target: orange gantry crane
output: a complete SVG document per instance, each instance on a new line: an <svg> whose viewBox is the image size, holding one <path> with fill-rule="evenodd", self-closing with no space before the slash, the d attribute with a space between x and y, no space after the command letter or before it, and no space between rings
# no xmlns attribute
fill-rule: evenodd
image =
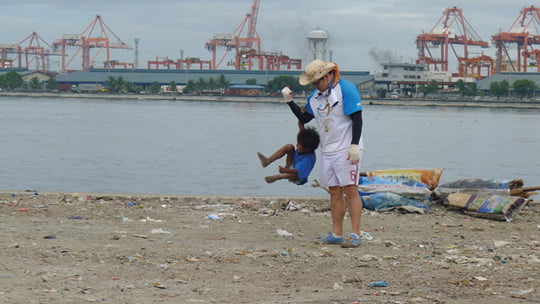
<svg viewBox="0 0 540 304"><path fill-rule="evenodd" d="M7 44L0 45L0 68L12 68L16 67L21 68L25 68L29 70L33 70L40 71L44 73L48 70L48 64L47 60L48 56L61 55L51 51L52 47L42 38L35 32L34 32L17 44ZM8 54L14 55L14 58L9 58Z"/></svg>
<svg viewBox="0 0 540 304"><path fill-rule="evenodd" d="M254 52L261 53L261 40L256 30L256 24L259 7L259 0L253 0L250 11L232 34L214 34L213 38L208 41L205 46L208 50L212 52L211 67L212 70L217 69L228 54L230 50L235 49L236 53L234 65L236 70L240 70L242 65L247 63L243 62L241 54L254 50ZM217 62L217 52L219 48L224 48L226 51ZM240 37L246 25L248 24L246 37Z"/></svg>
<svg viewBox="0 0 540 304"><path fill-rule="evenodd" d="M162 58L156 57L156 60L151 60L147 62L147 69L151 69L155 68L156 69L164 68L168 70L173 69L185 69L190 70L192 65L199 65L200 70L203 70L205 66L209 69L211 65L211 61L205 60L201 60L196 57L188 57L184 59L177 59L176 61L168 58Z"/></svg>
<svg viewBox="0 0 540 304"><path fill-rule="evenodd" d="M92 67L97 56L104 50L106 58L104 62L105 67L110 66L118 66L127 66L127 64L111 61L110 49L119 49L132 50L132 48L121 40L103 21L98 14L95 19L91 22L81 34L65 34L61 39L57 39L53 44L53 49L57 51L60 50L62 58L61 71L67 71L68 67L79 54L81 55L81 64L82 70L87 70ZM73 55L67 60L68 55L66 50L71 47L77 48ZM109 36L115 37L117 41L111 42ZM92 57L91 50L96 49L98 50Z"/></svg>
<svg viewBox="0 0 540 304"><path fill-rule="evenodd" d="M214 70L218 69L231 50L235 49L235 59L226 64L233 66L237 70L247 69L251 70L256 62L258 70L280 70L282 67L286 69L301 69L301 59L292 59L280 52L261 52L261 40L256 30L256 25L260 0L253 0L250 11L232 34L215 34L209 41L205 43L205 48L212 52L210 68ZM218 61L217 55L218 49L225 49L224 53ZM242 35L247 24L247 32L245 36Z"/></svg>
<svg viewBox="0 0 540 304"><path fill-rule="evenodd" d="M418 52L417 64L425 64L427 70L434 71L448 71L449 63L449 51L452 50L459 64L458 73L458 77L473 77L480 78L490 75L480 75L475 72L482 70L477 67L485 65L486 58L483 55L475 59L469 57L470 52L469 48L474 46L485 48L489 47L488 42L482 41L478 35L463 15L462 10L456 7L453 7L445 10L440 18L430 32L421 34L417 36L416 41ZM438 57L434 56L432 48L440 48L440 53ZM462 46L463 51L459 55L455 45Z"/></svg>
<svg viewBox="0 0 540 304"><path fill-rule="evenodd" d="M500 32L492 37L492 41L496 48L496 72L507 70L515 72L527 72L529 67L536 66L536 72L540 72L540 49L534 49L534 45L540 45L540 33L534 33L534 29L540 29L540 8L530 6L522 9L519 15L507 32ZM515 64L508 51L512 46L516 46L517 54L514 60L516 60ZM533 63L529 66L529 60ZM506 62L502 61L506 58Z"/></svg>

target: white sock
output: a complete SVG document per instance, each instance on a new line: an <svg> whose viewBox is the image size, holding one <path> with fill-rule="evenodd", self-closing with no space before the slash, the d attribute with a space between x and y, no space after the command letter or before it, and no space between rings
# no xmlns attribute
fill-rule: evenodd
<svg viewBox="0 0 540 304"><path fill-rule="evenodd" d="M334 233L332 233L332 236L335 238L340 238L343 236L339 235L338 235Z"/></svg>

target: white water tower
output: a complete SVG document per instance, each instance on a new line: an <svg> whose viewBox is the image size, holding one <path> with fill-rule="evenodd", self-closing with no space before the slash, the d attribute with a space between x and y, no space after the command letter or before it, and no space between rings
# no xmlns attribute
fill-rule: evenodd
<svg viewBox="0 0 540 304"><path fill-rule="evenodd" d="M327 31L319 29L315 29L308 32L307 35L309 55L310 60L319 59L327 60L328 51L327 44L329 36Z"/></svg>

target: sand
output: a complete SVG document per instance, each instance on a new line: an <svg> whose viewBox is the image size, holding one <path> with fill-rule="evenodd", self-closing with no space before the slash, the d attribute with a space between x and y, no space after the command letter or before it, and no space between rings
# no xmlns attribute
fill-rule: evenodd
<svg viewBox="0 0 540 304"><path fill-rule="evenodd" d="M316 245L311 241L326 234L330 229L331 220L326 199L285 197L192 197L168 195L145 195L78 193L39 193L32 191L0 192L0 210L1 240L0 303L319 303L540 303L540 204L533 202L523 209L512 223L468 216L440 205L432 205L428 214L365 211L362 220L362 229L366 234L360 248L346 249L333 245ZM386 287L369 287L378 281L389 283Z"/></svg>

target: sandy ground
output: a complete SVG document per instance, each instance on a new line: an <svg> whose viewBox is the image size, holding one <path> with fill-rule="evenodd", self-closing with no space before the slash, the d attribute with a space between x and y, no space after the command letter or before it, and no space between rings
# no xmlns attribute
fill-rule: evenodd
<svg viewBox="0 0 540 304"><path fill-rule="evenodd" d="M345 249L330 245L314 245L311 240L328 233L331 222L326 199L292 198L146 196L59 193L0 192L1 257L0 280L0 303L333 303L540 303L540 204L534 202L522 210L514 222L506 222L472 217L439 205L432 206L427 215L395 212L364 212L362 228L368 235L359 248ZM299 206L301 210L285 210L292 200ZM369 287L375 281L388 282L387 287Z"/></svg>

